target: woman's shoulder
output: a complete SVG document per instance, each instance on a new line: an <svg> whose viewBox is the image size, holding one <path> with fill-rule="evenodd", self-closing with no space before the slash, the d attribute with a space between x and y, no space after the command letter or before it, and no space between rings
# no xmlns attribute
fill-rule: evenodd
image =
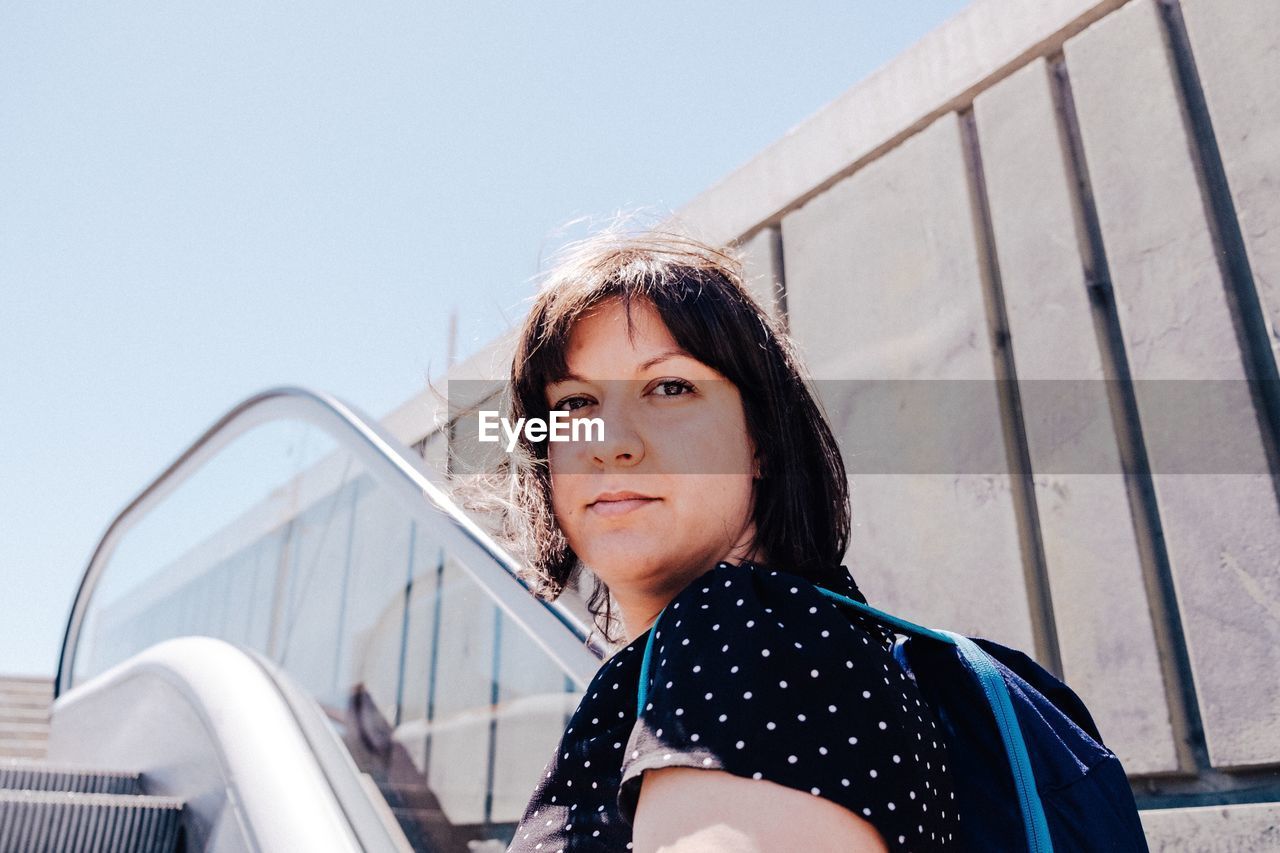
<svg viewBox="0 0 1280 853"><path fill-rule="evenodd" d="M655 652L687 655L691 646L696 653L723 655L753 651L763 659L807 659L816 655L833 654L854 644L868 650L874 647L888 654L895 636L889 629L854 608L832 600L822 589L866 603L852 578L842 569L819 584L783 569L747 561L737 564L722 561L687 585L667 606L653 628L642 639Z"/></svg>
<svg viewBox="0 0 1280 853"><path fill-rule="evenodd" d="M752 704L801 702L828 712L827 696L858 695L899 709L907 698L914 709L916 696L906 689L907 678L891 652L895 636L890 630L823 595L814 584L795 574L750 563L721 563L688 586L672 600L642 644L645 654L634 675L645 690L647 711L657 702L681 709L696 703L748 702Z"/></svg>
<svg viewBox="0 0 1280 853"><path fill-rule="evenodd" d="M873 620L859 620L798 575L757 565L721 563L676 595L653 628L643 708L625 752L619 804L630 821L637 800L641 775L648 769L675 766L718 769L746 778L767 780L833 800L876 822L886 836L895 838L923 821L924 803L952 815L946 772L945 746L933 715L892 655L892 632L876 632Z"/></svg>

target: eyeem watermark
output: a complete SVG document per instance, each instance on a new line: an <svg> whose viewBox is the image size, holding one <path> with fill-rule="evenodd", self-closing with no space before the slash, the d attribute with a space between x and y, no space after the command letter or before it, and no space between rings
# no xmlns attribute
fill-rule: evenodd
<svg viewBox="0 0 1280 853"><path fill-rule="evenodd" d="M513 452L522 430L528 441L536 443L544 440L555 441L604 441L604 421L600 418L574 418L570 412L558 410L549 413L549 419L533 417L517 419L514 425L497 411L482 410L478 412L479 420L478 440L483 443L496 443L500 441L499 428L507 440L506 449L508 453Z"/></svg>
<svg viewBox="0 0 1280 853"><path fill-rule="evenodd" d="M815 379L811 385L834 436L848 476L888 475L1009 476L1106 475L1110 476L1239 475L1280 478L1280 464L1272 460L1269 400L1280 399L1280 382L1270 379L1020 379ZM451 472L483 472L517 447L520 435L573 440L574 423L592 424L592 436L604 440L604 428L586 420L604 410L569 411L564 398L549 402L562 407L530 412L553 423L512 421L505 430L498 415L511 413L507 380L456 380L449 382L449 428L443 435ZM715 383L703 380L697 394L655 395L660 383L599 379L593 390L597 404L606 396L630 401L634 447L644 450L649 440L664 439L696 417L708 396L720 393ZM736 456L680 456L650 460L682 473L742 475L745 464ZM767 437L774 443L791 440L785 432ZM609 437L615 439L618 426L611 422Z"/></svg>

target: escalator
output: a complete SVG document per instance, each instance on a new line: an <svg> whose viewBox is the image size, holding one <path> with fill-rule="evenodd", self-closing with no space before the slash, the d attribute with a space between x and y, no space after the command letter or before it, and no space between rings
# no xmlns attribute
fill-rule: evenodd
<svg viewBox="0 0 1280 853"><path fill-rule="evenodd" d="M586 605L571 593L552 605L538 601L517 574L515 565L481 528L450 501L441 475L371 421L336 400L300 389L277 389L249 398L217 422L113 520L88 565L72 608L57 673L47 759L53 771L16 766L0 777L0 853L21 849L4 834L74 819L30 816L44 799L132 798L103 804L133 807L138 815L93 823L98 833L145 825L168 846L33 847L29 849L502 851L509 844L521 811L605 650L588 638ZM32 786L12 794L14 779Z"/></svg>
<svg viewBox="0 0 1280 853"><path fill-rule="evenodd" d="M182 804L180 800L144 794L140 774L93 770L72 765L57 765L26 759L9 759L0 763L0 850L87 853L95 848L120 853L175 853L179 850Z"/></svg>
<svg viewBox="0 0 1280 853"><path fill-rule="evenodd" d="M215 638L194 636L164 640L59 697L54 704L46 758L38 763L28 759L0 765L0 850L7 852L259 850L408 851L410 847L371 780L356 767L317 704L294 686L288 676L259 655Z"/></svg>

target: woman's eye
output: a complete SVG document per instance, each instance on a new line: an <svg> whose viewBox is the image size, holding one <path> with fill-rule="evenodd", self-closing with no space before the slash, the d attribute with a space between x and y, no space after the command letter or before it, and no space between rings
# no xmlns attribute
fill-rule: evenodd
<svg viewBox="0 0 1280 853"><path fill-rule="evenodd" d="M554 410L573 411L586 405L590 402L587 398L579 396L575 397L568 397L555 404L552 408ZM583 404L581 405L573 405L575 404Z"/></svg>
<svg viewBox="0 0 1280 853"><path fill-rule="evenodd" d="M666 397L678 396L694 390L692 384L684 380L674 379L660 381L654 388L654 392L657 396Z"/></svg>

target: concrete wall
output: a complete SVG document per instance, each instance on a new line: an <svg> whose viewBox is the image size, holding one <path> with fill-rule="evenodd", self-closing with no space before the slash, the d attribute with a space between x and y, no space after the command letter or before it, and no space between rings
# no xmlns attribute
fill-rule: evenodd
<svg viewBox="0 0 1280 853"><path fill-rule="evenodd" d="M853 470L854 538L847 561L872 603L909 618L1022 647L1081 694L1132 778L1153 850L1265 850L1280 846L1280 536L1276 440L1280 409L1276 365L1280 296L1280 11L1274 0L1040 0L980 0L685 207L678 218L709 240L741 245L755 287L795 334L846 449L886 426L867 397L869 386L908 410L921 404L906 379L971 390L946 436L984 436L984 447L958 440L945 450L956 465L890 473ZM430 445L418 400L392 418L406 442ZM478 356L464 371L504 364L505 340ZM998 470L968 470L964 458L980 451L1004 462Z"/></svg>

